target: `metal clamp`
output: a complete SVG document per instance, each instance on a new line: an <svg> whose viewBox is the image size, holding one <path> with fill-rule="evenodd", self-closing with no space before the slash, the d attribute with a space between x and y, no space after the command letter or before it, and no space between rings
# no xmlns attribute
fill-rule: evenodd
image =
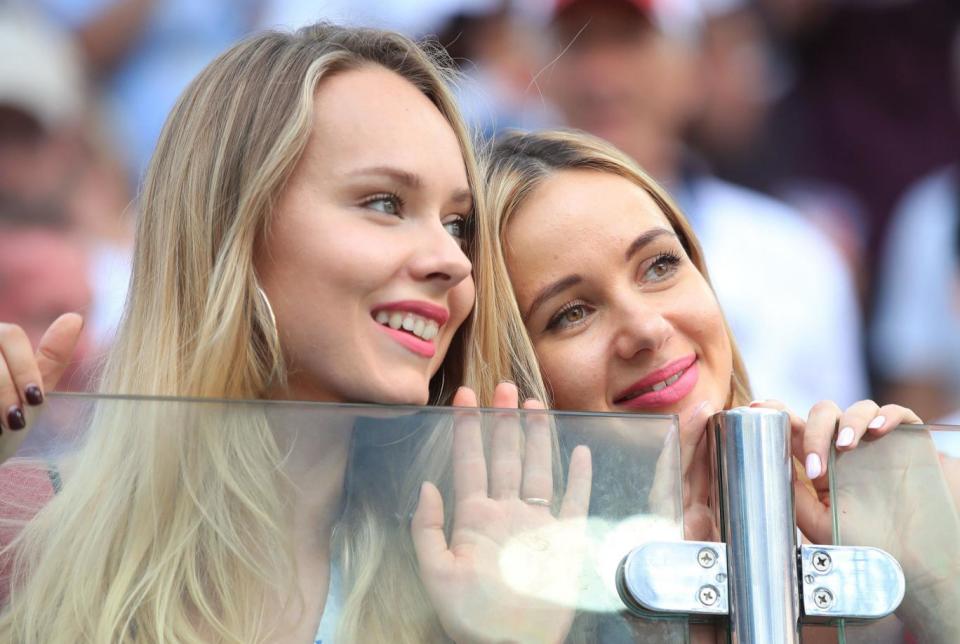
<svg viewBox="0 0 960 644"><path fill-rule="evenodd" d="M888 616L898 607L904 597L905 581L901 566L894 557L879 548L848 546L826 546L804 545L800 548L801 591L804 617L828 618L874 619Z"/></svg>
<svg viewBox="0 0 960 644"><path fill-rule="evenodd" d="M679 616L719 616L728 614L730 595L726 543L688 541L684 542L650 542L635 549L623 560L618 573L618 588L625 604L640 615ZM824 618L875 619L889 615L898 607L904 596L905 582L901 566L892 556L880 549L868 547L803 545L798 550L803 622L820 621Z"/></svg>
<svg viewBox="0 0 960 644"><path fill-rule="evenodd" d="M651 542L634 549L622 562L618 576L618 586L621 596L627 605L641 613L649 612L681 615L726 615L728 611L728 598L726 545L722 543L689 541L685 542Z"/></svg>

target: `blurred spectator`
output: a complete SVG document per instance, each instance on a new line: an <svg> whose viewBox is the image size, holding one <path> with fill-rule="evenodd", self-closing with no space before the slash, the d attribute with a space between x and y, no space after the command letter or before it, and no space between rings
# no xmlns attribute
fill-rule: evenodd
<svg viewBox="0 0 960 644"><path fill-rule="evenodd" d="M960 240L960 165L955 165L925 178L908 191L892 219L887 244L881 260L877 283L877 303L872 344L877 372L888 388L888 396L912 408L925 419L935 419L960 407Z"/></svg>
<svg viewBox="0 0 960 644"><path fill-rule="evenodd" d="M24 328L34 347L52 322L64 312L77 312L87 316L93 297L93 292L89 280L91 265L84 245L69 233L69 221L57 212L25 211L9 204L0 204L0 320L15 322ZM87 326L74 353L75 359L66 372L59 390L85 390L90 371L93 343Z"/></svg>
<svg viewBox="0 0 960 644"><path fill-rule="evenodd" d="M95 80L105 91L105 107L122 149L132 178L137 180L145 168L165 119L180 93L209 61L248 32L254 26L261 0L53 0L35 0L35 5L42 8L53 21L74 33Z"/></svg>
<svg viewBox="0 0 960 644"><path fill-rule="evenodd" d="M716 179L695 163L683 145L683 134L695 118L702 98L698 90L700 15L681 11L690 3L653 2L646 0L558 0L552 26L558 54L564 51L546 77L546 87L570 125L609 139L667 185L690 220L703 244L715 288L743 352L756 396L778 398L798 409L806 409L819 399L830 398L844 406L866 396L859 313L849 272L828 239L785 205L759 194Z"/></svg>
<svg viewBox="0 0 960 644"><path fill-rule="evenodd" d="M827 199L838 213L841 205L832 196L856 197L844 207L850 218L858 218L851 230L862 237L866 266L872 267L894 204L910 183L955 159L960 140L960 116L950 94L950 55L960 22L960 4L955 0L756 0L769 20L787 68L791 86L774 112L763 136L769 150L759 180L768 187L786 190L800 178L814 181L798 187L812 197L825 185L838 187Z"/></svg>
<svg viewBox="0 0 960 644"><path fill-rule="evenodd" d="M132 222L124 213L131 198L125 174L88 109L81 59L68 35L41 19L40 15L21 8L0 8L0 207L23 218L32 213L49 220L53 216L71 230L74 243L84 244L87 274L81 276L94 291L92 304L84 311L89 331L97 344L106 345L120 316L128 280L132 237ZM22 239L45 243L42 236L27 236Z"/></svg>
<svg viewBox="0 0 960 644"><path fill-rule="evenodd" d="M458 84L460 105L467 120L488 138L507 128L537 129L560 118L539 90L535 79L547 45L537 34L533 16L526 15L508 0L461 0L461 6L451 8L451 14L442 18L436 37L467 77Z"/></svg>
<svg viewBox="0 0 960 644"><path fill-rule="evenodd" d="M877 375L889 395L913 408L925 419L935 419L960 408L960 149L954 148L953 163L923 178L910 187L895 209L880 259L876 283L876 307L872 330L872 351ZM960 107L960 42L959 38L952 63L956 104ZM951 419L960 421L960 411Z"/></svg>

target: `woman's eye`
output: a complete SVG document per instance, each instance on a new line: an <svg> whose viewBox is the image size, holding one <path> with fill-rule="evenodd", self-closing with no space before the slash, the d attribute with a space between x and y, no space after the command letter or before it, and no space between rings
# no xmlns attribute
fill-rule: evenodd
<svg viewBox="0 0 960 644"><path fill-rule="evenodd" d="M547 330L567 328L576 325L585 320L589 312L584 304L573 304L560 310L548 323Z"/></svg>
<svg viewBox="0 0 960 644"><path fill-rule="evenodd" d="M645 272L644 278L653 281L661 281L669 277L675 273L681 261L680 257L672 253L663 253L657 257Z"/></svg>
<svg viewBox="0 0 960 644"><path fill-rule="evenodd" d="M466 223L464 219L457 217L459 218L444 222L443 225L445 229L450 235L459 240L465 239L466 235Z"/></svg>
<svg viewBox="0 0 960 644"><path fill-rule="evenodd" d="M384 194L371 197L363 202L363 206L382 213L390 215L400 215L401 205L400 198L394 195Z"/></svg>

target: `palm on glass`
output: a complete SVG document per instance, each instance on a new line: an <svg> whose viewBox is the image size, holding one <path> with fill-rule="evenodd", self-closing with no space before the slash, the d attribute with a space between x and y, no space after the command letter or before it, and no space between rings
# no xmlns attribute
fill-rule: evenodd
<svg viewBox="0 0 960 644"><path fill-rule="evenodd" d="M455 419L453 442L454 500L452 530L448 541L444 528L444 506L439 490L430 482L423 483L418 506L412 521L412 534L423 582L447 634L457 642L501 641L522 642L560 642L566 637L573 621L591 487L591 456L586 446L578 446L571 454L565 494L558 504L554 502L553 445L547 414L527 414L525 433L517 413L505 413L494 421L489 462L485 456L480 414L465 412ZM497 387L493 406L516 410L518 402L516 386L505 382ZM453 401L456 407L477 407L476 396L468 389L461 389ZM528 410L543 410L541 403L529 400L522 406ZM551 508L559 505L556 517Z"/></svg>
<svg viewBox="0 0 960 644"><path fill-rule="evenodd" d="M32 414L30 409L42 403L46 391L53 390L69 364L83 327L83 319L75 313L67 313L56 319L42 336L35 350L23 329L14 324L0 323L0 408L2 412L0 419L0 464L13 456L26 437Z"/></svg>

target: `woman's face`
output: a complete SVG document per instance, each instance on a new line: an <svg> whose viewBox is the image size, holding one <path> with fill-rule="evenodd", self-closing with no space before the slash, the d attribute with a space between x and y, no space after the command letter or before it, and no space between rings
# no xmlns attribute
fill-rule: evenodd
<svg viewBox="0 0 960 644"><path fill-rule="evenodd" d="M509 223L505 232L508 267L526 325L557 408L572 410L667 413L686 413L706 402L719 409L726 402L731 384L732 350L717 301L706 281L689 259L667 218L644 190L628 180L612 174L583 170L558 171L537 187Z"/></svg>
<svg viewBox="0 0 960 644"><path fill-rule="evenodd" d="M381 67L370 66L337 74L321 81L315 99L315 121L306 149L276 206L267 234L258 246L255 259L258 276L272 306L289 370L289 386L282 396L308 400L426 404L429 380L437 371L458 328L468 316L475 298L470 263L463 249L463 234L473 206L463 158L455 132L437 108L407 80Z"/></svg>

